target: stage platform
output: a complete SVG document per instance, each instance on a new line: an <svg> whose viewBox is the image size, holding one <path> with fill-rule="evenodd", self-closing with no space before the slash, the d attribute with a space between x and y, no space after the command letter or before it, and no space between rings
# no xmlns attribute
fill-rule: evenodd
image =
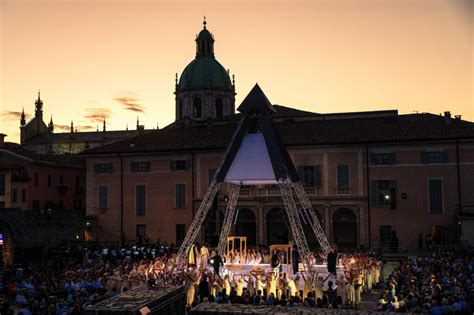
<svg viewBox="0 0 474 315"><path fill-rule="evenodd" d="M335 315L359 315L382 314L380 313L365 310L343 309L339 309L335 310L331 309L314 308L302 307L303 306L293 307L273 306L233 304L223 304L209 303L202 303L190 310L190 315L218 315L222 314L229 315L253 315L257 314L278 315L288 315L293 314L304 315L308 314ZM395 313L398 315L408 314L410 313Z"/></svg>
<svg viewBox="0 0 474 315"><path fill-rule="evenodd" d="M87 315L138 315L151 314L170 315L185 314L186 300L183 286L168 286L157 289L136 288L123 293L86 308L84 314Z"/></svg>
<svg viewBox="0 0 474 315"><path fill-rule="evenodd" d="M253 271L260 273L264 273L271 272L273 269L270 264L230 264L226 263L224 266L224 270L229 272L232 274L249 274ZM328 274L327 269L327 264L318 264L314 266L315 270L322 276L326 275ZM293 271L292 266L285 264L281 264L281 273L287 273L287 269L290 275L293 275ZM344 274L344 268L342 265L338 265L336 271L337 275ZM304 269L302 263L300 263L298 269L298 276Z"/></svg>

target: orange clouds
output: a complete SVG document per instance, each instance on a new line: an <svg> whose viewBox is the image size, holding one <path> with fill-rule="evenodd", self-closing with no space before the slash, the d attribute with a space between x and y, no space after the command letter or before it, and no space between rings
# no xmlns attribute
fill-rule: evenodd
<svg viewBox="0 0 474 315"><path fill-rule="evenodd" d="M21 112L13 111L3 111L1 114L2 119L9 120L20 120L21 116ZM31 115L25 113L25 115L26 119L32 118L31 117Z"/></svg>
<svg viewBox="0 0 474 315"><path fill-rule="evenodd" d="M132 93L128 92L127 95L119 96L114 98L114 102L115 101L120 104L127 110L139 113L144 113L145 111L145 107L139 103L139 102L138 98L132 95L129 95Z"/></svg>
<svg viewBox="0 0 474 315"><path fill-rule="evenodd" d="M111 116L111 110L106 108L87 108L86 111L86 115L83 117L93 123L99 123L109 119Z"/></svg>

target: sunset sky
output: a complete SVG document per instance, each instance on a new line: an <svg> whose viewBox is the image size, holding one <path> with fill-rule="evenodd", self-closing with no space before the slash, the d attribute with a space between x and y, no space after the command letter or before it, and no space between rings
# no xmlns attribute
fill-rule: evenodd
<svg viewBox="0 0 474 315"><path fill-rule="evenodd" d="M38 88L44 102L44 118L48 122L52 114L57 133L70 125L71 119L80 130L95 130L105 116L108 130L135 128L137 114L146 128L163 127L175 120L174 79L195 56L195 36L202 28L203 15L207 16L208 28L216 36L215 51L217 59L236 76L237 106L257 81L273 103L321 113L391 109L397 109L402 113L423 112L440 113L448 110L474 122L473 74L474 70L473 27L474 14L473 1L426 0L242 1L217 0L213 1L51 0L0 0L0 132L8 134L7 141L19 141L19 114L24 106L26 114L33 114Z"/></svg>

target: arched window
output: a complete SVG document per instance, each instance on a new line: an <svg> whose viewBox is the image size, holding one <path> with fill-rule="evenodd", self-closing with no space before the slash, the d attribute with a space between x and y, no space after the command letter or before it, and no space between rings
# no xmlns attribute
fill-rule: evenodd
<svg viewBox="0 0 474 315"><path fill-rule="evenodd" d="M223 116L223 100L221 98L217 98L215 103L216 113L216 118L224 117Z"/></svg>
<svg viewBox="0 0 474 315"><path fill-rule="evenodd" d="M193 100L193 118L201 118L202 114L202 111L201 98L197 97L196 96Z"/></svg>
<svg viewBox="0 0 474 315"><path fill-rule="evenodd" d="M178 104L177 115L178 120L182 118L183 116L183 100L179 100Z"/></svg>

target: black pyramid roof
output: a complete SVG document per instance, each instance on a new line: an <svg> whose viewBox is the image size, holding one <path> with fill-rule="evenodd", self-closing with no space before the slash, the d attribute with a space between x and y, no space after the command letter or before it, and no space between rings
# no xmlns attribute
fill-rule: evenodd
<svg viewBox="0 0 474 315"><path fill-rule="evenodd" d="M239 106L237 110L244 114L253 114L268 113L277 112L264 93L257 82L255 85Z"/></svg>

